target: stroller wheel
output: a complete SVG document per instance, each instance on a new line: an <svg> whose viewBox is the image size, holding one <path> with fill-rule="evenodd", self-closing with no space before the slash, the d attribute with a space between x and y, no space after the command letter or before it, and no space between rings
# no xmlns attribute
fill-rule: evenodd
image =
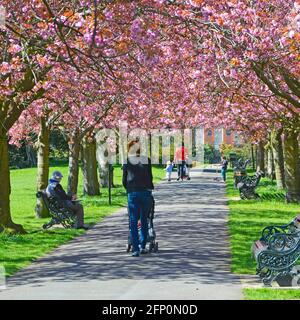
<svg viewBox="0 0 300 320"><path fill-rule="evenodd" d="M150 254L153 250L154 246L152 242L150 242L149 247L149 252Z"/></svg>
<svg viewBox="0 0 300 320"><path fill-rule="evenodd" d="M45 224L41 227L45 230L48 229L53 225L51 225L48 223Z"/></svg>
<svg viewBox="0 0 300 320"><path fill-rule="evenodd" d="M246 198L246 196L242 193L240 193L240 198L243 200L247 199Z"/></svg>
<svg viewBox="0 0 300 320"><path fill-rule="evenodd" d="M129 253L131 249L131 245L129 244L128 244L126 249L127 253Z"/></svg>
<svg viewBox="0 0 300 320"><path fill-rule="evenodd" d="M158 242L156 242L154 246L154 251L155 253L158 252Z"/></svg>

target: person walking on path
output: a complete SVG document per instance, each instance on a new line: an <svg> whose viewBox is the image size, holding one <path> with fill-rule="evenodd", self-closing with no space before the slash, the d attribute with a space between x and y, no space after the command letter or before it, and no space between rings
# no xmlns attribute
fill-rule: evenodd
<svg viewBox="0 0 300 320"><path fill-rule="evenodd" d="M184 148L184 144L182 142L182 146L176 150L175 155L175 163L177 166L177 171L178 175L177 180L178 182L181 178L183 181L184 176L184 172L186 168L186 159L188 154L188 150L185 146ZM189 181L189 178L188 179Z"/></svg>
<svg viewBox="0 0 300 320"><path fill-rule="evenodd" d="M169 161L167 161L167 165L165 169L164 169L166 172L166 178L169 180L167 181L171 181L171 175L173 170L173 166L174 166L173 162Z"/></svg>
<svg viewBox="0 0 300 320"><path fill-rule="evenodd" d="M221 166L221 174L224 182L226 182L226 174L227 172L228 162L225 156L222 157Z"/></svg>
<svg viewBox="0 0 300 320"><path fill-rule="evenodd" d="M46 189L46 193L48 197L52 197L50 196L56 197L63 201L63 203L67 208L72 210L76 216L76 222L74 227L77 229L83 229L87 230L89 228L88 227L84 225L84 210L82 204L78 202L77 198L76 200L76 195L72 195L72 196L67 195L60 183L63 176L60 171L54 171L48 185Z"/></svg>
<svg viewBox="0 0 300 320"><path fill-rule="evenodd" d="M192 161L188 156L187 154L186 159L186 170L187 180L190 180L190 170L192 167Z"/></svg>
<svg viewBox="0 0 300 320"><path fill-rule="evenodd" d="M128 154L127 163L123 165L123 173L122 182L127 192L128 200L128 207L130 223L130 234L131 232L133 251L132 256L138 257L140 253L143 254L147 253L146 246L148 231L148 223L147 219L152 203L152 190L154 189L152 172L151 161L149 158L140 155L140 143L138 139L130 141L128 145ZM141 225L141 235L139 240L138 225L139 218Z"/></svg>

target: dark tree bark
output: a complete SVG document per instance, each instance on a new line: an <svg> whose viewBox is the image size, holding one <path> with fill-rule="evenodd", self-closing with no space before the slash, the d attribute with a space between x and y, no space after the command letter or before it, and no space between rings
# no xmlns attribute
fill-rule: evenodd
<svg viewBox="0 0 300 320"><path fill-rule="evenodd" d="M266 154L267 154L267 174L268 178L269 178L273 181L275 179L275 175L274 162L273 154L272 150L270 146L268 146Z"/></svg>
<svg viewBox="0 0 300 320"><path fill-rule="evenodd" d="M252 167L253 171L255 170L256 164L255 152L254 151L255 146L252 144L251 145L251 153Z"/></svg>
<svg viewBox="0 0 300 320"><path fill-rule="evenodd" d="M17 103L15 98L0 101L0 124L1 122L0 131L0 177L1 181L0 186L0 233L4 230L13 233L26 233L26 232L21 225L16 224L12 221L10 209L10 179L9 164L8 145L7 147L8 139L7 134L10 129L16 122L19 118L21 114L32 102L42 98L45 91L42 87L35 92L29 95ZM16 96L17 93L24 92L30 93L37 82L45 78L46 74L51 68L50 66L41 71L37 71L34 75L30 66L25 70L24 77L15 85L14 92L11 96Z"/></svg>
<svg viewBox="0 0 300 320"><path fill-rule="evenodd" d="M265 154L264 143L260 141L257 147L257 171L261 170L261 171L265 172Z"/></svg>
<svg viewBox="0 0 300 320"><path fill-rule="evenodd" d="M92 196L96 195L100 195L100 188L98 178L97 168L96 151L96 143L95 139L89 140L88 138L84 138L82 144L82 148L83 182L83 193Z"/></svg>
<svg viewBox="0 0 300 320"><path fill-rule="evenodd" d="M71 134L70 139L68 145L69 143L69 165L68 180L68 184L67 191L69 195L77 194L78 185L79 167L79 163L80 143L80 139L78 130L76 130Z"/></svg>
<svg viewBox="0 0 300 320"><path fill-rule="evenodd" d="M0 231L6 230L10 233L25 233L25 231L21 225L16 224L12 221L10 209L10 195L11 191L10 180L9 161L8 148L8 144L6 132L0 131L0 182L1 180L0 187Z"/></svg>
<svg viewBox="0 0 300 320"><path fill-rule="evenodd" d="M282 189L285 188L285 184L284 163L283 151L282 138L282 133L281 131L273 130L271 133L271 145L273 156L274 161L275 175L277 187L278 189Z"/></svg>
<svg viewBox="0 0 300 320"><path fill-rule="evenodd" d="M49 178L49 159L50 137L50 129L45 118L46 117L41 117L40 122L40 130L38 138L37 164L37 171L38 169L37 178L37 191L44 190L47 186ZM37 218L49 217L49 212L44 203L40 198L37 198L36 208L35 209Z"/></svg>
<svg viewBox="0 0 300 320"><path fill-rule="evenodd" d="M286 199L288 203L296 203L300 202L300 182L299 159L299 146L298 139L299 131L284 131L284 156L285 172L286 194Z"/></svg>
<svg viewBox="0 0 300 320"><path fill-rule="evenodd" d="M32 167L36 166L37 162L35 151L32 145L28 144L24 147L26 148L27 162L27 166Z"/></svg>

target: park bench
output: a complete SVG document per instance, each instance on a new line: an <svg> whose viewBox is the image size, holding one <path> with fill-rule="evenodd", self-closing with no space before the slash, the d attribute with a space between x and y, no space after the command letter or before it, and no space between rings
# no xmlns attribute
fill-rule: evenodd
<svg viewBox="0 0 300 320"><path fill-rule="evenodd" d="M72 210L71 210L64 205L64 202L56 197L48 197L46 192L47 191L43 190L42 191L38 191L36 195L37 198L41 198L44 204L48 210L51 218L51 220L47 223L43 225L43 229L47 229L53 226L53 225L60 224L65 228L70 228L74 226L75 220L75 216Z"/></svg>
<svg viewBox="0 0 300 320"><path fill-rule="evenodd" d="M233 171L234 173L234 184L235 188L237 188L237 184L242 181L243 178L247 176L246 168L248 164L250 161L248 158L245 162L240 158L235 164Z"/></svg>
<svg viewBox="0 0 300 320"><path fill-rule="evenodd" d="M265 176L264 172L260 171L257 171L254 176L246 176L241 179L237 184L237 187L239 191L241 199L257 199L261 197L256 193L256 189L261 179L261 178Z"/></svg>
<svg viewBox="0 0 300 320"><path fill-rule="evenodd" d="M265 286L271 286L272 281L276 281L281 286L300 286L300 270L299 266L296 266L297 261L300 256L300 215L298 215L292 222L286 225L278 226L268 226L263 229L261 238L253 243L252 248L252 254L257 263L256 271Z"/></svg>

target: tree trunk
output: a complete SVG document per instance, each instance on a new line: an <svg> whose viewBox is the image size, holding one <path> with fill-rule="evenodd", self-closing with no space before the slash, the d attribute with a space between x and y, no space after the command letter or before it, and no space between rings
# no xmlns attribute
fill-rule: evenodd
<svg viewBox="0 0 300 320"><path fill-rule="evenodd" d="M269 178L273 181L275 177L274 164L274 160L272 150L273 149L269 146L266 153L267 155L267 174L268 178Z"/></svg>
<svg viewBox="0 0 300 320"><path fill-rule="evenodd" d="M10 196L11 190L10 181L9 160L8 149L8 145L6 132L2 132L0 135L0 179L1 183L0 184L0 232L5 230L12 233L26 233L22 226L17 224L13 223L11 216L10 207Z"/></svg>
<svg viewBox="0 0 300 320"><path fill-rule="evenodd" d="M261 142L260 141L257 147L257 171L261 170L261 171L265 172L265 155L264 144Z"/></svg>
<svg viewBox="0 0 300 320"><path fill-rule="evenodd" d="M40 130L38 138L37 164L38 175L37 176L37 191L46 189L48 183L49 175L49 158L50 136L50 129L44 117L41 117L40 122ZM36 208L35 209L37 218L42 218L49 217L49 211L45 206L43 201L39 198L37 198Z"/></svg>
<svg viewBox="0 0 300 320"><path fill-rule="evenodd" d="M119 143L117 145L117 151L118 159L118 163L122 165L125 163L127 156L127 141L128 140L124 141L124 138L120 136L120 132L118 133L119 137ZM126 136L127 138L127 135Z"/></svg>
<svg viewBox="0 0 300 320"><path fill-rule="evenodd" d="M253 171L255 171L256 163L254 148L254 146L255 145L251 144L251 152L252 166Z"/></svg>
<svg viewBox="0 0 300 320"><path fill-rule="evenodd" d="M126 146L125 147L122 143L122 146L121 144L118 151L119 153L119 164L123 165L125 163L127 155Z"/></svg>
<svg viewBox="0 0 300 320"><path fill-rule="evenodd" d="M288 203L296 203L300 202L300 182L299 159L299 151L298 138L299 132L295 132L287 131L284 135L284 158L285 172L286 194L286 199Z"/></svg>
<svg viewBox="0 0 300 320"><path fill-rule="evenodd" d="M32 167L36 166L37 162L36 159L36 155L32 145L26 144L25 149L26 149L27 161L27 165L28 167Z"/></svg>
<svg viewBox="0 0 300 320"><path fill-rule="evenodd" d="M282 139L281 137L282 133L280 130L280 132L273 130L271 134L271 146L273 155L275 171L275 175L277 186L278 189L282 189L285 188L284 164L283 153Z"/></svg>
<svg viewBox="0 0 300 320"><path fill-rule="evenodd" d="M67 191L69 195L77 194L78 185L79 167L79 162L80 144L80 140L78 137L79 133L77 129L72 135L70 138L69 143L69 165L68 180L68 184Z"/></svg>
<svg viewBox="0 0 300 320"><path fill-rule="evenodd" d="M82 150L83 172L83 193L89 195L93 196L96 195L100 195L100 189L97 172L96 148L96 142L94 138L92 141L88 141L88 139L84 137L82 144Z"/></svg>
<svg viewBox="0 0 300 320"><path fill-rule="evenodd" d="M101 139L97 140L97 153L96 151L97 156L97 160L99 168L100 187L108 187L109 185L109 169L108 152L106 142L106 138L108 137L101 137Z"/></svg>

